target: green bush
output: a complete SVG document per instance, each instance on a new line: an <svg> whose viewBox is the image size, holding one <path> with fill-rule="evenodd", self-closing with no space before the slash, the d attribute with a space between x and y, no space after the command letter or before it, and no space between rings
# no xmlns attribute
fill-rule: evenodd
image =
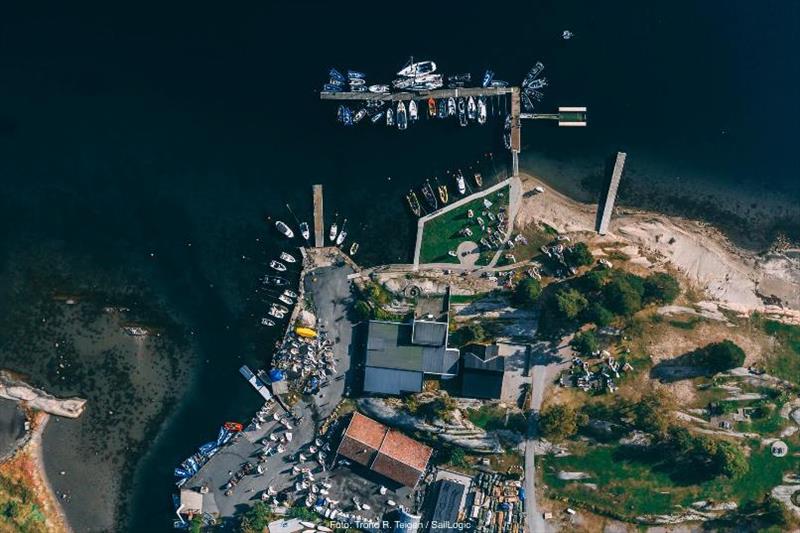
<svg viewBox="0 0 800 533"><path fill-rule="evenodd" d="M243 533L261 533L268 524L274 517L271 508L264 502L257 501L243 516L241 521L240 528ZM295 509L294 507L290 512Z"/></svg>
<svg viewBox="0 0 800 533"><path fill-rule="evenodd" d="M592 265L594 259L587 245L583 242L579 242L568 248L565 253L564 257L568 265L575 267Z"/></svg>
<svg viewBox="0 0 800 533"><path fill-rule="evenodd" d="M558 442L573 436L577 433L579 427L586 424L586 416L567 405L558 404L547 407L541 411L538 423L541 434L546 438L552 441Z"/></svg>
<svg viewBox="0 0 800 533"><path fill-rule="evenodd" d="M598 340L594 331L590 329L590 331L583 332L576 334L570 342L570 346L581 355L585 357L590 357L599 350Z"/></svg>
<svg viewBox="0 0 800 533"><path fill-rule="evenodd" d="M470 324L463 326L451 334L449 339L452 346L460 347L473 342L481 341L487 338L487 335L483 327L480 323L470 323Z"/></svg>
<svg viewBox="0 0 800 533"><path fill-rule="evenodd" d="M555 301L556 307L561 316L571 320L576 318L588 305L588 301L580 292L575 289L560 289L555 296Z"/></svg>
<svg viewBox="0 0 800 533"><path fill-rule="evenodd" d="M606 307L616 314L620 315L629 316L640 310L642 306L642 300L643 286L641 292L635 284L628 277L620 276L614 278L608 284L604 286L603 293Z"/></svg>
<svg viewBox="0 0 800 533"><path fill-rule="evenodd" d="M530 278L526 278L516 285L512 300L516 306L529 308L532 307L536 302L541 292L541 285L536 279Z"/></svg>
<svg viewBox="0 0 800 533"><path fill-rule="evenodd" d="M693 352L692 357L692 361L699 366L705 367L715 372L719 372L742 366L745 360L745 353L740 347L731 341L726 339L720 342L710 344Z"/></svg>
<svg viewBox="0 0 800 533"><path fill-rule="evenodd" d="M677 280L669 274L665 273L654 273L647 277L644 282L644 300L649 303L670 303L674 301L680 293L680 286Z"/></svg>
<svg viewBox="0 0 800 533"><path fill-rule="evenodd" d="M356 317L360 320L368 320L371 318L372 314L371 308L367 302L363 300L358 300L354 305L354 310Z"/></svg>
<svg viewBox="0 0 800 533"><path fill-rule="evenodd" d="M586 321L591 322L600 327L605 327L612 323L614 318L614 314L603 306L603 305L597 302L593 302L584 312L584 317Z"/></svg>

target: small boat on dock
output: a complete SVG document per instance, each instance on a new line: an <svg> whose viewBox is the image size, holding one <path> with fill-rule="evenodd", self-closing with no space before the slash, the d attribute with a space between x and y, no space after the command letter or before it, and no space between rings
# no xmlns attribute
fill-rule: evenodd
<svg viewBox="0 0 800 533"><path fill-rule="evenodd" d="M471 95L467 100L467 116L469 120L476 120L477 116L477 106L474 98Z"/></svg>
<svg viewBox="0 0 800 533"><path fill-rule="evenodd" d="M483 96L479 96L477 103L477 119L478 123L482 125L486 123L487 117L487 108L485 99Z"/></svg>
<svg viewBox="0 0 800 533"><path fill-rule="evenodd" d="M406 196L407 201L411 210L414 214L414 215L419 217L421 214L421 208L415 192L412 189Z"/></svg>
<svg viewBox="0 0 800 533"><path fill-rule="evenodd" d="M436 117L437 112L436 105L436 100L433 98L429 98L427 102L428 106L428 113L430 118L432 118Z"/></svg>
<svg viewBox="0 0 800 533"><path fill-rule="evenodd" d="M272 260L270 263L270 267L271 267L277 271L281 272L286 271L287 267L282 263L276 260Z"/></svg>
<svg viewBox="0 0 800 533"><path fill-rule="evenodd" d="M477 172L475 173L474 174L474 180L477 187L482 187L483 182L481 173Z"/></svg>
<svg viewBox="0 0 800 533"><path fill-rule="evenodd" d="M422 193L426 200L433 210L435 210L439 207L432 187L428 179L425 184L422 188Z"/></svg>
<svg viewBox="0 0 800 533"><path fill-rule="evenodd" d="M295 263L296 259L290 254L286 252L281 252L280 257L279 255L280 260L285 261L289 263Z"/></svg>
<svg viewBox="0 0 800 533"><path fill-rule="evenodd" d="M436 179L437 187L437 191L442 204L448 204L448 191L446 185L439 184L438 179Z"/></svg>
<svg viewBox="0 0 800 533"><path fill-rule="evenodd" d="M405 104L401 100L397 106L396 119L397 117L397 126L399 130L403 130L407 129L408 121Z"/></svg>
<svg viewBox="0 0 800 533"><path fill-rule="evenodd" d="M464 195L466 192L466 184L464 176L461 170L459 168L456 175L456 179L457 187L459 194Z"/></svg>
<svg viewBox="0 0 800 533"><path fill-rule="evenodd" d="M287 224L279 220L274 223L276 227L281 234L290 239L294 238L294 234Z"/></svg>
<svg viewBox="0 0 800 533"><path fill-rule="evenodd" d="M390 108L386 110L386 125L390 127L394 125L394 115L393 110Z"/></svg>
<svg viewBox="0 0 800 533"><path fill-rule="evenodd" d="M275 326L275 322L273 320L266 318L261 318L261 324L265 326L271 327Z"/></svg>
<svg viewBox="0 0 800 533"><path fill-rule="evenodd" d="M303 238L307 241L309 241L310 237L310 233L309 226L307 222L304 222L300 223L300 231Z"/></svg>
<svg viewBox="0 0 800 533"><path fill-rule="evenodd" d="M349 252L350 255L353 256L356 254L359 248L359 244L357 242L353 242L351 245Z"/></svg>
<svg viewBox="0 0 800 533"><path fill-rule="evenodd" d="M409 101L408 110L409 120L414 121L418 120L418 110L416 102L413 99Z"/></svg>
<svg viewBox="0 0 800 533"><path fill-rule="evenodd" d="M447 112L448 116L455 116L457 111L456 106L456 101L454 97L449 97L447 101Z"/></svg>
<svg viewBox="0 0 800 533"><path fill-rule="evenodd" d="M336 244L340 246L344 241L345 240L347 235L346 226L347 219L344 219L341 229L336 239Z"/></svg>
<svg viewBox="0 0 800 533"><path fill-rule="evenodd" d="M331 226L329 232L329 239L331 242L335 242L338 232L338 225L336 219L335 219L333 224Z"/></svg>

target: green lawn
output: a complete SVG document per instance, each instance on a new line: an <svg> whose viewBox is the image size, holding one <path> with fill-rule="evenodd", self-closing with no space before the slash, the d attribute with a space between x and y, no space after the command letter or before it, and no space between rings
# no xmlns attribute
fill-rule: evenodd
<svg viewBox="0 0 800 533"><path fill-rule="evenodd" d="M771 374L796 384L800 384L800 327L781 323L774 321L756 318L756 323L760 325L765 332L773 337L778 341L778 345L771 355L766 359L766 370Z"/></svg>
<svg viewBox="0 0 800 533"><path fill-rule="evenodd" d="M642 515L671 513L698 500L728 501L733 500L740 503L759 500L775 486L781 484L784 473L796 471L800 463L800 458L792 456L797 449L797 439L789 441L790 451L786 457L776 458L772 456L768 447L763 447L756 441L749 442L752 452L749 459L750 467L746 474L736 479L720 477L700 482L684 483L672 478L659 457L642 460L626 458L620 445L588 445L576 442L572 447L575 455L563 457L545 456L542 463L549 497L567 499L577 505L581 505L606 515L628 520ZM598 485L596 489L587 488L582 482L564 481L557 478L557 471L589 472L591 478L584 481Z"/></svg>
<svg viewBox="0 0 800 533"><path fill-rule="evenodd" d="M466 241L479 242L483 234L477 221L477 217L484 211L483 200L488 199L494 205L488 210L496 214L501 211L507 216L509 187L504 187L488 195L474 200L462 206L437 216L424 224L420 256L420 263L459 263L458 258L448 255L449 250L455 251L461 242ZM458 233L463 227L469 227L473 233L473 237L462 237ZM487 264L494 252L490 254L482 254L478 264ZM471 208L475 215L472 219L468 218L467 213ZM490 221L484 217L486 224Z"/></svg>

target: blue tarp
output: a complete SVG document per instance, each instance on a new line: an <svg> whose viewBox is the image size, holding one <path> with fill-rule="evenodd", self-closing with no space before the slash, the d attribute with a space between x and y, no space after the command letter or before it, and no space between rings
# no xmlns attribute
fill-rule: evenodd
<svg viewBox="0 0 800 533"><path fill-rule="evenodd" d="M277 369L273 369L269 371L269 377L272 382L277 382L281 381L285 379L285 375L284 374L281 370Z"/></svg>
<svg viewBox="0 0 800 533"><path fill-rule="evenodd" d="M518 495L519 499L524 501L526 497L526 493L524 488L520 487L518 493Z"/></svg>

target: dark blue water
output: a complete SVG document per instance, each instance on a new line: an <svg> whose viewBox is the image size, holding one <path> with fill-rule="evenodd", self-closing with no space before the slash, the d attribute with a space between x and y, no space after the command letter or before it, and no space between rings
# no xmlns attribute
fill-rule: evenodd
<svg viewBox="0 0 800 533"><path fill-rule="evenodd" d="M548 86L542 112L564 104L590 107L590 128L560 130L549 124L525 124L525 149L568 168L572 159L602 161L612 150L623 149L634 155L639 176L678 173L708 180L718 186L800 199L794 129L800 117L796 91L800 76L797 60L800 3L792 2L761 4L741 1L720 3L546 2L507 4L458 4L451 9L375 4L299 3L228 6L220 3L121 7L113 4L14 8L0 19L0 261L13 262L23 249L47 242L80 267L72 275L89 278L99 269L142 274L197 334L197 381L137 470L130 527L135 531L158 530L169 521L172 466L212 434L221 420L244 416L257 401L235 372L242 361L257 362L269 356L270 336L253 333L258 305L251 295L264 260L279 248L264 216L288 219L287 201L302 218L310 217L310 185L324 183L327 212L349 217L352 237L362 242L360 257L366 263L409 260L412 225L401 196L426 178L480 161L485 174L505 167L499 123L464 130L451 123L423 124L407 132L367 126L345 130L334 123L335 106L318 100L317 91L329 66L365 70L375 81L387 81L410 55L434 59L448 72L495 70L499 77L516 83L538 58L547 64ZM559 38L566 27L577 36L568 42Z"/></svg>

